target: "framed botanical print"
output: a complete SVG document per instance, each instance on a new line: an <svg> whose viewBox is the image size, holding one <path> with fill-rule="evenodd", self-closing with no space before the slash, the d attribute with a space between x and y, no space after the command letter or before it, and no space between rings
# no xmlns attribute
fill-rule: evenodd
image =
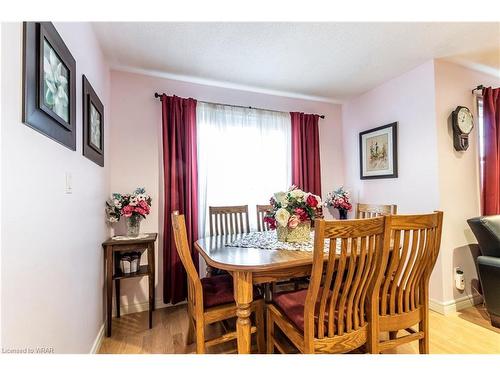
<svg viewBox="0 0 500 375"><path fill-rule="evenodd" d="M104 108L102 103L85 75L82 75L82 84L83 92L82 96L83 100L82 106L83 110L83 155L102 167L104 164Z"/></svg>
<svg viewBox="0 0 500 375"><path fill-rule="evenodd" d="M76 151L76 61L51 22L24 22L23 27L23 122L27 125L71 149Z"/></svg>
<svg viewBox="0 0 500 375"><path fill-rule="evenodd" d="M397 151L397 122L396 122L359 133L360 161L360 179L398 178Z"/></svg>

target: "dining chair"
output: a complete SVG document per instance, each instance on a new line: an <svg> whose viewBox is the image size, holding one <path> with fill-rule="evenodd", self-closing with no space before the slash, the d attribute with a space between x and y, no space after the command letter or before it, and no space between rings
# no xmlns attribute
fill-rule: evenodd
<svg viewBox="0 0 500 375"><path fill-rule="evenodd" d="M219 235L225 235L246 233L250 232L248 209L248 205L244 205L240 206L209 206L209 222L210 228L209 230L210 236Z"/></svg>
<svg viewBox="0 0 500 375"><path fill-rule="evenodd" d="M259 232L264 231L269 231L270 229L269 224L265 223L264 220L264 216L265 218L267 212L273 209L271 208L274 208L270 205L256 205L257 219L257 229Z"/></svg>
<svg viewBox="0 0 500 375"><path fill-rule="evenodd" d="M209 232L210 236L219 235L229 235L247 233L251 232L250 231L248 209L248 205L244 205L240 206L209 206ZM207 265L206 270L207 276L213 276L227 273L225 272Z"/></svg>
<svg viewBox="0 0 500 375"><path fill-rule="evenodd" d="M188 302L187 307L189 318L189 324L188 341L192 342L194 337L196 338L196 350L197 354L205 353L207 348L236 339L238 334L234 331L226 333L219 337L209 340L205 340L205 329L206 325L236 317L237 308L234 300L233 283L232 277L228 274L200 279L192 258L188 241L184 215L179 215L176 210L172 214L172 224L176 249L187 274L188 294ZM256 296L251 304L251 310L254 314L255 324L251 328L251 332L257 334L257 345L260 353L264 353L265 348L264 325L264 302L260 295L255 291Z"/></svg>
<svg viewBox="0 0 500 375"><path fill-rule="evenodd" d="M384 243L384 252L391 246L392 250L382 272L377 275L373 283L373 289L378 292L371 295L370 308L371 333L368 348L371 353L377 353L414 340L419 340L419 353L424 354L429 353L429 280L439 252L442 228L443 212L437 212L432 214L416 215L390 215L386 217L386 225L390 231L392 239ZM380 332L389 332L389 339L382 342ZM407 334L397 337L400 330ZM414 325L418 325L418 330L412 329Z"/></svg>
<svg viewBox="0 0 500 375"><path fill-rule="evenodd" d="M303 353L345 353L363 346L367 341L370 330L367 315L369 286L376 270L380 270L385 256L383 243L387 232L384 225L385 216L361 220L326 221L322 219L316 220L312 270L308 289L277 294L267 309L267 353L273 353L276 347L280 352L285 352L284 346L275 334L275 326ZM329 240L327 254L325 250L325 239Z"/></svg>
<svg viewBox="0 0 500 375"><path fill-rule="evenodd" d="M393 215L397 214L397 205L380 205L372 204L356 203L356 219L361 219L374 217L382 215L387 215L391 214Z"/></svg>

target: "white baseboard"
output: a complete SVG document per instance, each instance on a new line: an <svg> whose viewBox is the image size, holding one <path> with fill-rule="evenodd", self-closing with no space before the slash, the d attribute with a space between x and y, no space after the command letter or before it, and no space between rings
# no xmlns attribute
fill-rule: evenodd
<svg viewBox="0 0 500 375"><path fill-rule="evenodd" d="M127 314L145 311L149 310L149 303L150 302L146 301L145 302L141 302L125 305L121 304L120 307L120 311L121 315L125 315ZM162 299L156 299L155 302L155 308L162 308L172 306L171 304L164 304ZM113 305L112 316L115 317L116 315L116 308L114 304Z"/></svg>
<svg viewBox="0 0 500 375"><path fill-rule="evenodd" d="M445 302L438 301L430 298L429 305L430 309L443 315L447 315L478 304L482 303L482 296L477 294L473 295L466 295L454 300L450 300Z"/></svg>
<svg viewBox="0 0 500 375"><path fill-rule="evenodd" d="M103 339L105 330L105 324L103 323L100 328L92 346L90 350L90 354L94 354L98 353L99 349L100 349L101 343Z"/></svg>

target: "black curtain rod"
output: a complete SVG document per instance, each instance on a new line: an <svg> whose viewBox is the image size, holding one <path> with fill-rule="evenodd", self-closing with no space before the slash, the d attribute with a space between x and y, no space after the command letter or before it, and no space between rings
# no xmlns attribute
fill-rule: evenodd
<svg viewBox="0 0 500 375"><path fill-rule="evenodd" d="M210 102L204 101L200 101L208 104L219 105L230 106L234 107L252 109L263 110L267 111L284 113L284 111L271 110L267 109L258 108L249 106L243 106L220 103ZM162 95L167 95L164 93L160 94L156 92L155 95L154 93L155 98L161 98ZM323 119L326 117L323 115L319 115L320 118Z"/></svg>
<svg viewBox="0 0 500 375"><path fill-rule="evenodd" d="M479 85L475 88L472 90L472 94L474 94L474 92L478 90L483 90L485 88L482 84L480 85Z"/></svg>

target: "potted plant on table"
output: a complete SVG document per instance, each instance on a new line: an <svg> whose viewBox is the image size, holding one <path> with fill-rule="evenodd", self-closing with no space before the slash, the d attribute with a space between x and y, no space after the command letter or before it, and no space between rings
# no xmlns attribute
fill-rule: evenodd
<svg viewBox="0 0 500 375"><path fill-rule="evenodd" d="M351 210L352 208L350 193L342 187L330 193L328 193L327 198L325 204L338 210L339 212L339 220L343 220L347 219L347 212Z"/></svg>
<svg viewBox="0 0 500 375"><path fill-rule="evenodd" d="M265 216L264 221L269 224L270 229L276 229L278 240L285 242L307 242L310 238L311 223L315 218L319 209L322 207L322 202L320 197L311 193L305 192L299 189L295 186L291 186L286 192L279 192L274 194L270 201L272 208Z"/></svg>
<svg viewBox="0 0 500 375"><path fill-rule="evenodd" d="M127 194L113 193L111 198L106 203L106 213L109 222L114 223L118 222L123 215L126 219L127 233L127 237L135 237L139 236L141 220L146 218L151 209L151 197L147 195L144 188L138 188L131 194Z"/></svg>

